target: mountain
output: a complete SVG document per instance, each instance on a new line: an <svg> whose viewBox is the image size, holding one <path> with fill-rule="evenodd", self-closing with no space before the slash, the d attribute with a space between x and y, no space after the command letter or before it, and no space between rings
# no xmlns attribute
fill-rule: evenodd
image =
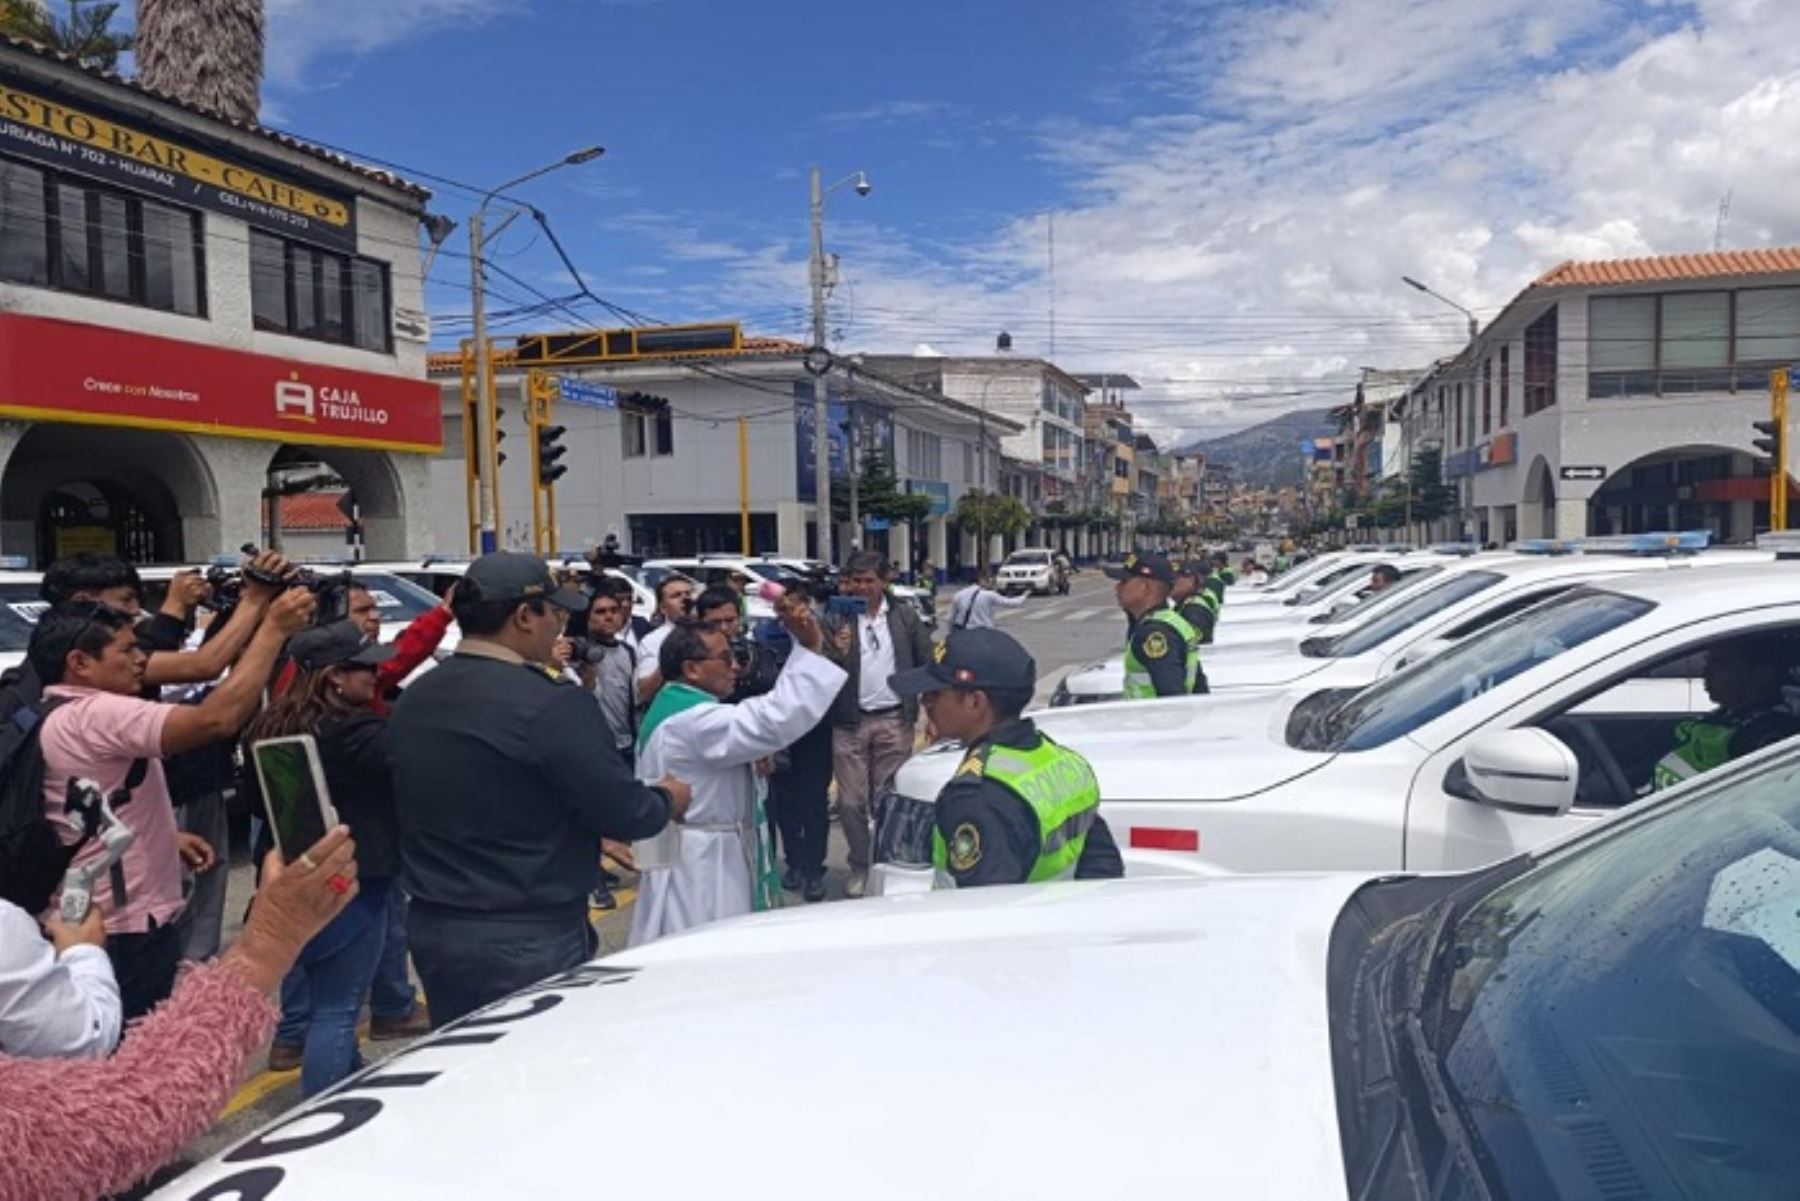
<svg viewBox="0 0 1800 1201"><path fill-rule="evenodd" d="M1301 482L1305 473L1300 443L1322 436L1330 436L1336 431L1328 408L1291 412L1233 434L1189 442L1173 453L1203 452L1209 466L1229 465L1236 480L1249 485L1277 487Z"/></svg>

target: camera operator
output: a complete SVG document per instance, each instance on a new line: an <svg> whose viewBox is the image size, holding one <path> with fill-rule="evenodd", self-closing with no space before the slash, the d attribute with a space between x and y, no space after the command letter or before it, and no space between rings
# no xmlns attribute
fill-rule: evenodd
<svg viewBox="0 0 1800 1201"><path fill-rule="evenodd" d="M596 938L587 920L587 901L598 880L603 839L646 839L685 814L691 795L686 783L669 776L647 785L636 780L610 739L594 738L595 704L590 694L552 674L547 665L570 612L584 609L581 594L558 590L544 561L527 554L496 551L470 564L452 606L464 636L454 655L403 693L389 725L404 881L413 901L407 927L414 960L429 999L434 1028L592 955Z"/></svg>
<svg viewBox="0 0 1800 1201"><path fill-rule="evenodd" d="M628 764L634 763L637 728L635 697L635 684L639 653L627 625L633 593L627 582L604 576L599 582L586 615L585 638L577 641L574 659L582 684L595 696L616 745Z"/></svg>
<svg viewBox="0 0 1800 1201"><path fill-rule="evenodd" d="M295 569L282 555L261 551L250 560L239 599L224 623L196 651L181 650L196 608L211 597L212 588L197 570L176 573L160 611L137 628L138 644L148 656L143 683L148 699L162 686L211 682L223 675L243 652L273 600ZM142 582L135 568L119 559L84 555L52 564L40 586L40 596L53 605L73 601L100 602L127 615L136 624L142 616Z"/></svg>
<svg viewBox="0 0 1800 1201"><path fill-rule="evenodd" d="M670 575L659 582L655 588L658 626L640 639L637 675L637 700L640 707L647 705L661 687L663 679L659 669L659 654L661 643L675 625L691 616L698 589L694 581L684 576Z"/></svg>
<svg viewBox="0 0 1800 1201"><path fill-rule="evenodd" d="M306 590L291 590L276 598L226 680L197 705L169 705L142 699L147 657L137 644L131 616L96 601L55 604L38 619L27 655L51 705L40 726L46 815L66 843L75 843L80 833L64 808L71 778L93 778L137 836L119 864L121 871L97 884L94 900L106 910L107 950L117 977L126 1021L141 1015L171 993L181 948L175 921L183 909L181 865L202 873L214 865L214 850L204 839L178 831L161 759L235 737L255 712L286 637L308 626L317 602ZM97 840L75 855L75 865L97 860L105 850ZM114 896L115 880L125 884L125 896Z"/></svg>

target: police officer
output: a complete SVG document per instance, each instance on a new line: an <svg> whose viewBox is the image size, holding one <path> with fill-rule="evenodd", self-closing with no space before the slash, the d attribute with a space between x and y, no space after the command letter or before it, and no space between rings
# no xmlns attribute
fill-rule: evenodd
<svg viewBox="0 0 1800 1201"><path fill-rule="evenodd" d="M1095 775L1083 756L1048 739L1021 713L1032 697L1036 679L1035 662L1016 640L996 628L957 630L933 651L935 662L890 676L890 687L900 696L919 695L938 735L962 741L969 747L957 772L936 798L933 863L960 887L1123 876L1123 862L1105 822L1099 815L1100 793Z"/></svg>
<svg viewBox="0 0 1800 1201"><path fill-rule="evenodd" d="M429 998L434 1028L592 956L595 938L587 919L589 895L598 883L602 839L645 840L684 815L692 794L686 783L668 776L651 785L637 781L611 737L595 737L599 712L593 696L546 666L570 614L586 602L581 593L559 588L541 558L499 551L471 563L451 604L463 638L450 659L405 689L388 727L403 876L412 901L407 927L414 962Z"/></svg>
<svg viewBox="0 0 1800 1201"><path fill-rule="evenodd" d="M1199 632L1178 612L1168 605L1175 581L1174 569L1167 558L1155 552L1135 551L1127 555L1119 568L1107 568L1106 574L1117 581L1116 600L1131 621L1125 657L1125 699L1152 699L1207 691L1199 668Z"/></svg>
<svg viewBox="0 0 1800 1201"><path fill-rule="evenodd" d="M1175 582L1169 603L1196 629L1201 645L1213 643L1221 604L1220 596L1202 584L1207 572L1207 565L1204 559L1197 560L1189 558L1174 562Z"/></svg>
<svg viewBox="0 0 1800 1201"><path fill-rule="evenodd" d="M1708 695L1719 707L1707 716L1679 723L1676 746L1655 765L1651 790L1660 791L1800 732L1800 718L1783 697L1800 649L1794 639L1779 635L1762 635L1736 639L1709 649L1703 676Z"/></svg>

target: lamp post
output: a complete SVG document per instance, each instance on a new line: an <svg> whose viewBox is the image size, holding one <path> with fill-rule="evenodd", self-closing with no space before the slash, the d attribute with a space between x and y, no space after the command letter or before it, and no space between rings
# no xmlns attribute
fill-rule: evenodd
<svg viewBox="0 0 1800 1201"><path fill-rule="evenodd" d="M605 152L602 147L592 146L575 151L556 161L501 184L485 193L469 221L473 326L473 349L475 353L478 421L476 452L480 457L482 479L478 494L479 551L484 554L497 550L496 514L498 507L498 457L495 436L496 414L492 403L491 356L487 342L483 261L485 209L496 197L517 186L565 166L579 165L600 157Z"/></svg>
<svg viewBox="0 0 1800 1201"><path fill-rule="evenodd" d="M868 196L873 187L864 171L858 170L827 187L823 186L820 167L814 165L810 171L809 211L810 231L809 275L813 348L823 352L827 341L825 303L827 264L823 247L823 218L826 199L840 188L850 184L859 196ZM815 484L818 519L818 555L823 562L833 562L831 516L827 373L821 372L814 377ZM848 484L854 490L856 483L853 477Z"/></svg>

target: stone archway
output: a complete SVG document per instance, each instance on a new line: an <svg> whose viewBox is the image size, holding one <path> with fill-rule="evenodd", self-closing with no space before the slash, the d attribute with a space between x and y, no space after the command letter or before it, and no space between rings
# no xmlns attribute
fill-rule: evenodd
<svg viewBox="0 0 1800 1201"><path fill-rule="evenodd" d="M182 562L217 545L220 523L217 483L205 460L187 435L149 430L40 422L27 428L13 446L0 479L0 551L27 557L40 568L58 556L83 550L120 555L137 562Z"/></svg>
<svg viewBox="0 0 1800 1201"><path fill-rule="evenodd" d="M362 527L365 557L372 560L399 559L407 556L405 489L391 454L385 451L283 443L269 458L268 471L301 472L313 464L341 479L353 498Z"/></svg>

